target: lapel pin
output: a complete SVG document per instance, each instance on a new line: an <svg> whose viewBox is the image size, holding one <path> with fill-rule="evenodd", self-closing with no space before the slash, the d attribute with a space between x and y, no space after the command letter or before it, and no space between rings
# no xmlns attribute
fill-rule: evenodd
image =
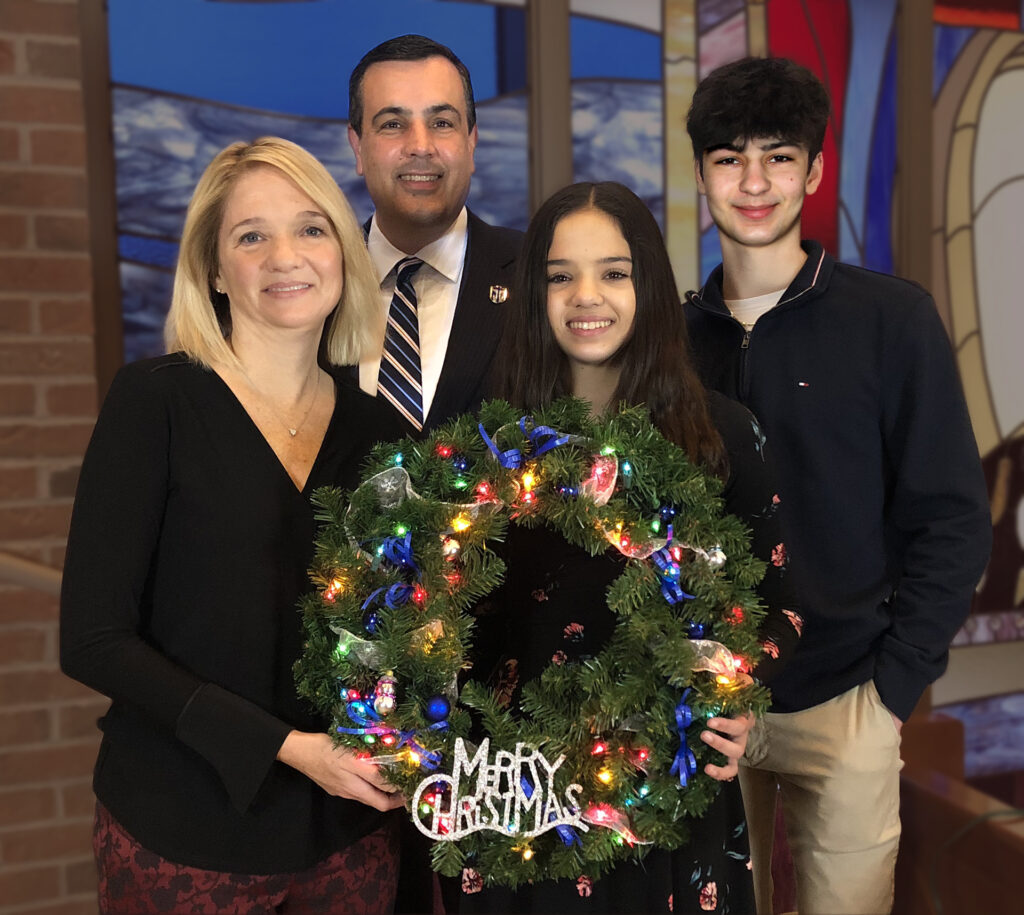
<svg viewBox="0 0 1024 915"><path fill-rule="evenodd" d="M504 303L508 298L509 292L508 288L500 285L491 285L489 291L489 297L491 302L497 304Z"/></svg>

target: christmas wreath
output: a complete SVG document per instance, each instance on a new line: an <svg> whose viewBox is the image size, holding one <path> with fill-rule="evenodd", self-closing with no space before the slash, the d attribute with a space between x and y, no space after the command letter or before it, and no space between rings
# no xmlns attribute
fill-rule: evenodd
<svg viewBox="0 0 1024 915"><path fill-rule="evenodd" d="M722 514L720 481L701 471L657 431L642 407L594 420L585 402L566 397L526 418L501 400L485 404L478 417L460 416L423 440L376 446L360 486L351 494L325 487L314 494L321 527L311 574L317 589L302 602L308 641L295 670L299 692L331 720L334 738L386 767L388 780L406 795L415 825L433 838L434 869L452 876L469 867L489 883L513 885L548 878L597 877L619 861L654 847L676 848L687 839L687 821L702 815L719 787L702 769L722 757L697 738L707 717L765 709L768 693L736 672L749 670L761 652L756 629L763 612L754 589L765 567L749 553L748 532L738 519ZM630 560L608 590L607 604L617 619L613 635L597 656L580 663L552 664L523 688L519 710L506 710L491 689L469 679L474 606L501 585L505 566L496 545L511 525L546 525L594 555L615 547Z"/></svg>

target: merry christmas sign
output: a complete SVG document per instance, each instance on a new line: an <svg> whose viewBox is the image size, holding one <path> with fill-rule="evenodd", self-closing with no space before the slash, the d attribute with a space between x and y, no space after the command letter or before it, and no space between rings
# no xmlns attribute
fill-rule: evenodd
<svg viewBox="0 0 1024 915"><path fill-rule="evenodd" d="M471 755L463 738L458 738L455 744L452 774L433 775L420 782L413 799L413 811L427 812L425 817L415 816L415 822L420 831L435 841L454 841L479 830L494 830L505 834L532 837L553 829L571 828L588 831L579 804L582 786L574 783L567 786L560 795L555 789L555 775L566 758L560 755L552 764L539 750L519 742L513 752L498 749L491 760L489 739L485 738Z"/></svg>

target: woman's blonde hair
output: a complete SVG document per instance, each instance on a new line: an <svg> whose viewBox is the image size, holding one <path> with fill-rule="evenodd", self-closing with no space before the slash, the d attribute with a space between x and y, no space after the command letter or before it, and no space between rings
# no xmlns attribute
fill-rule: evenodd
<svg viewBox="0 0 1024 915"><path fill-rule="evenodd" d="M215 278L219 271L218 237L228 196L241 176L255 167L271 167L277 169L320 207L329 221L342 251L344 279L340 301L328 320L324 349L327 361L337 365L357 363L362 355L376 343L374 330L380 314L379 286L365 245L364 236L345 197L324 166L310 153L291 141L276 137L263 137L251 143L236 142L217 154L203 173L189 203L180 244L171 304L163 332L168 352L182 351L206 367L215 363L238 364L229 344L231 321L228 297L215 289Z"/></svg>

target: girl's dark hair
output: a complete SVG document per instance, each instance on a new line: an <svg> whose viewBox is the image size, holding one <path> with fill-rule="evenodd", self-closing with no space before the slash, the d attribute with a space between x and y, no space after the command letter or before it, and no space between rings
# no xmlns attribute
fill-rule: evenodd
<svg viewBox="0 0 1024 915"><path fill-rule="evenodd" d="M622 184L612 182L573 184L553 194L536 212L526 232L512 297L505 309L503 332L494 377L496 395L524 408L535 408L572 392L569 361L556 342L547 317L547 260L556 225L569 214L593 208L614 219L630 248L636 309L632 335L615 357L622 370L612 404L646 405L656 426L669 439L684 449L690 459L712 472L725 476L726 459L722 440L710 418L706 392L693 366L685 320L668 255L657 223L642 200Z"/></svg>

